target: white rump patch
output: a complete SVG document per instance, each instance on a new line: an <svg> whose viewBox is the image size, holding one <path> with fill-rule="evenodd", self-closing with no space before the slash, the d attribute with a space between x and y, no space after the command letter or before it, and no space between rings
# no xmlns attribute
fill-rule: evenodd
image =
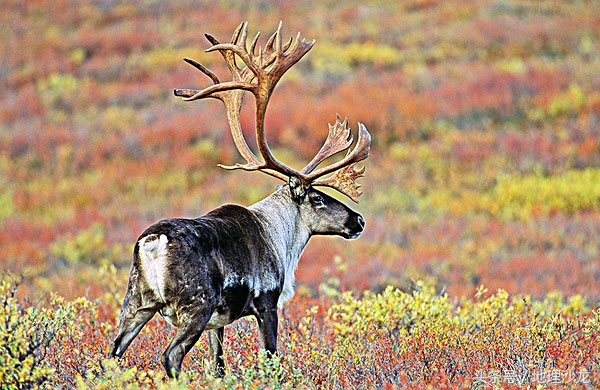
<svg viewBox="0 0 600 390"><path fill-rule="evenodd" d="M166 235L162 234L159 236L155 234L151 234L142 238L139 242L139 252L142 268L146 281L153 290L161 302L165 302L165 275L168 258L167 246L168 242Z"/></svg>

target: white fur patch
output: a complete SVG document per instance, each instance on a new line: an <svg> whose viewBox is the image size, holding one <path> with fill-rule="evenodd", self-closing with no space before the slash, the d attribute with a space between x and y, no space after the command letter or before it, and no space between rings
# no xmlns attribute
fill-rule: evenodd
<svg viewBox="0 0 600 390"><path fill-rule="evenodd" d="M226 273L223 286L226 288L239 285L244 283L244 277L239 277L236 272L231 271Z"/></svg>
<svg viewBox="0 0 600 390"><path fill-rule="evenodd" d="M168 258L167 246L168 242L166 235L162 234L158 237L154 233L142 238L139 242L139 252L142 268L146 281L153 290L161 302L165 302L165 275Z"/></svg>
<svg viewBox="0 0 600 390"><path fill-rule="evenodd" d="M288 261L285 268L285 273L283 290L278 300L278 307L281 308L283 307L284 303L291 299L295 293L295 270L297 266L298 262Z"/></svg>

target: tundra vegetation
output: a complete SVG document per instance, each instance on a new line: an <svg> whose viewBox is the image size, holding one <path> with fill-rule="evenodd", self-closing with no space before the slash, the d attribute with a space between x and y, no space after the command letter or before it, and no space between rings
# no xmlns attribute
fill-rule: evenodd
<svg viewBox="0 0 600 390"><path fill-rule="evenodd" d="M0 242L4 274L0 286L0 382L4 388L343 388L359 383L370 388L431 388L600 386L600 258L600 180L600 5L595 1L477 1L279 2L157 2L137 0L123 4L117 2L5 1L0 24L2 63L0 67ZM272 152L295 167L311 159L335 113L364 123L374 139L359 210L368 223L361 239L352 242L323 237L312 239L299 263L296 295L279 313L279 355L269 359L260 349L254 320L241 320L225 329L225 377L214 376L205 336L187 356L179 380L167 380L159 359L174 331L158 316L147 325L121 360L104 358L114 335L131 261L131 242L149 225L165 217L196 217L224 203L253 204L273 191L274 180L251 173L219 171L217 163L239 161L218 101L191 106L171 96L173 87L198 86L181 57L194 58L223 75L218 56L205 54L204 31L224 41L243 19L265 38L280 19L287 35L301 34L317 41L313 50L278 85L265 119ZM251 128L254 114L251 106L241 112L242 126Z"/></svg>

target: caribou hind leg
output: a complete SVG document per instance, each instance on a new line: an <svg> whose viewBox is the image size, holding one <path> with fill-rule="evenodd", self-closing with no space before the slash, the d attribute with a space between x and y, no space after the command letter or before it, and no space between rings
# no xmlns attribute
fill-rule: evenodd
<svg viewBox="0 0 600 390"><path fill-rule="evenodd" d="M214 329L209 332L210 349L213 359L215 365L216 373L219 377L224 377L225 373L224 369L223 350L224 331L224 327Z"/></svg>
<svg viewBox="0 0 600 390"><path fill-rule="evenodd" d="M178 327L174 337L161 357L161 361L168 375L172 378L177 378L181 372L181 368L184 357L192 348L200 337L206 326L213 312L203 310L201 314L187 317Z"/></svg>
<svg viewBox="0 0 600 390"><path fill-rule="evenodd" d="M121 357L133 340L139 333L143 327L154 315L160 308L160 306L147 306L143 307L140 307L131 311L124 308L121 317L118 334L112 344L109 353L109 357Z"/></svg>

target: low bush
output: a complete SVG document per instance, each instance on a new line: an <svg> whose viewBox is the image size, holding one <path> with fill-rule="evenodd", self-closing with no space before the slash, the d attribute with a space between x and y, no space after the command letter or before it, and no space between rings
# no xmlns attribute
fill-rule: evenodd
<svg viewBox="0 0 600 390"><path fill-rule="evenodd" d="M496 386L599 385L600 357L600 309L593 310L582 296L566 297L554 292L539 300L524 296L511 296L501 289L491 295L481 286L474 298L454 298L436 291L429 283L417 282L409 292L389 287L378 293L367 291L360 295L331 288L328 294L316 300L307 296L300 296L290 304L310 307L304 312L291 308L283 313L280 325L280 354L272 358L260 350L256 325L253 320L242 320L227 328L225 347L226 377L215 378L206 342L203 338L184 360L184 374L177 382L167 379L159 362L160 355L169 339L169 328L163 320L150 321L121 360L106 359L106 351L116 331L114 303L92 302L82 298L70 302L56 296L32 306L17 296L17 286L4 282L0 286L2 298L0 353L3 363L0 369L0 384L7 389L34 388L124 389L145 388L172 389L195 388L342 388L359 384L365 388L413 388L449 386L460 388Z"/></svg>

